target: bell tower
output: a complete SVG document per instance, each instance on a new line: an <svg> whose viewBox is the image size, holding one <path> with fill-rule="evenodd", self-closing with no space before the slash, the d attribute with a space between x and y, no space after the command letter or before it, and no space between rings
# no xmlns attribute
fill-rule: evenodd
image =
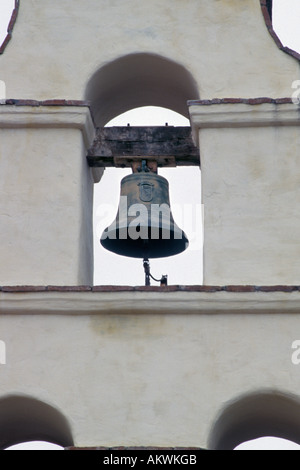
<svg viewBox="0 0 300 470"><path fill-rule="evenodd" d="M6 98L0 101L0 340L5 349L5 361L0 362L0 448L23 441L45 438L69 449L161 448L233 449L242 440L275 433L300 443L299 371L294 360L300 310L299 224L300 176L298 167L299 129L299 104L292 99L292 83L299 78L299 55L281 44L272 27L272 2L268 0L198 0L130 1L78 0L17 0L6 38L0 49L0 77L6 88ZM167 184L159 174L159 168L187 165L201 169L201 202L204 207L203 285L187 285L93 286L93 190L107 167L131 167L134 172L123 180L121 195L136 196L146 204L156 197L155 184L164 195L154 203L168 202ZM190 119L190 128L105 128L111 118L132 108L147 105L162 106L178 112ZM172 256L188 248L185 233L179 244L164 243L161 254ZM116 270L121 257L111 242ZM126 245L133 257L138 245ZM147 255L141 254L148 275ZM182 232L174 220L173 233Z"/></svg>

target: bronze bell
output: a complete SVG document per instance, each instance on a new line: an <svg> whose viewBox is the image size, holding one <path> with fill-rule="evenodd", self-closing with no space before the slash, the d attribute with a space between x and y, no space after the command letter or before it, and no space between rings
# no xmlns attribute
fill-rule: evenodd
<svg viewBox="0 0 300 470"><path fill-rule="evenodd" d="M112 224L104 230L100 240L103 247L114 253L125 256L144 259L166 257L182 253L188 246L188 240L185 234L175 223L170 209L168 180L150 171L144 166L142 171L130 174L121 180L121 189L119 206L116 218Z"/></svg>

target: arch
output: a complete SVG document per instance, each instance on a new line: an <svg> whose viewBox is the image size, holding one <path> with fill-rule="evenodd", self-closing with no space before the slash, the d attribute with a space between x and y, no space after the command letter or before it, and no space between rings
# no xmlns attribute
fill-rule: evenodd
<svg viewBox="0 0 300 470"><path fill-rule="evenodd" d="M113 118L131 109L146 106L158 106L167 108L177 112L189 118L187 101L194 98L199 99L198 87L190 72L181 65L171 60L156 54L146 53L133 53L114 60L103 66L92 76L87 85L85 98L90 102L96 126L103 126Z"/></svg>
<svg viewBox="0 0 300 470"><path fill-rule="evenodd" d="M234 450L247 450L245 451L252 450L300 450L300 445L288 440L276 437L270 436L265 436L256 439L244 442L237 446Z"/></svg>
<svg viewBox="0 0 300 470"><path fill-rule="evenodd" d="M69 425L66 419L58 410L47 404L31 397L15 395L11 395L0 398L0 449L4 449L8 447L22 442L37 441L45 441L65 447L73 446L73 440Z"/></svg>
<svg viewBox="0 0 300 470"><path fill-rule="evenodd" d="M209 440L209 448L215 450L231 450L241 443L265 436L272 436L282 438L300 444L300 399L292 395L275 391L264 391L243 396L229 404L220 414L213 427Z"/></svg>

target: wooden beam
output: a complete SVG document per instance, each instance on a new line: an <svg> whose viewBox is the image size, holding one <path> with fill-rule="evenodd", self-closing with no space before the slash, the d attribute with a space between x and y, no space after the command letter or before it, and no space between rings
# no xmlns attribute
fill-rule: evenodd
<svg viewBox="0 0 300 470"><path fill-rule="evenodd" d="M200 166L200 160L198 148L194 145L190 127L157 126L153 127L135 127L127 126L125 127L110 127L98 128L96 132L96 137L87 155L87 160L90 167L129 167L138 160L152 160L156 161L158 167L191 166Z"/></svg>

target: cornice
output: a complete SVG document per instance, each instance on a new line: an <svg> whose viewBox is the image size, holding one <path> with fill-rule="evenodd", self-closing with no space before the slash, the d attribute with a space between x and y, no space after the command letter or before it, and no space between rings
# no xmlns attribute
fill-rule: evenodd
<svg viewBox="0 0 300 470"><path fill-rule="evenodd" d="M103 315L111 314L140 315L147 314L180 315L196 314L200 315L215 314L281 314L300 314L300 286L254 286L250 285L214 286L173 286L161 287L155 286L25 286L1 286L0 291L0 315L8 315Z"/></svg>

